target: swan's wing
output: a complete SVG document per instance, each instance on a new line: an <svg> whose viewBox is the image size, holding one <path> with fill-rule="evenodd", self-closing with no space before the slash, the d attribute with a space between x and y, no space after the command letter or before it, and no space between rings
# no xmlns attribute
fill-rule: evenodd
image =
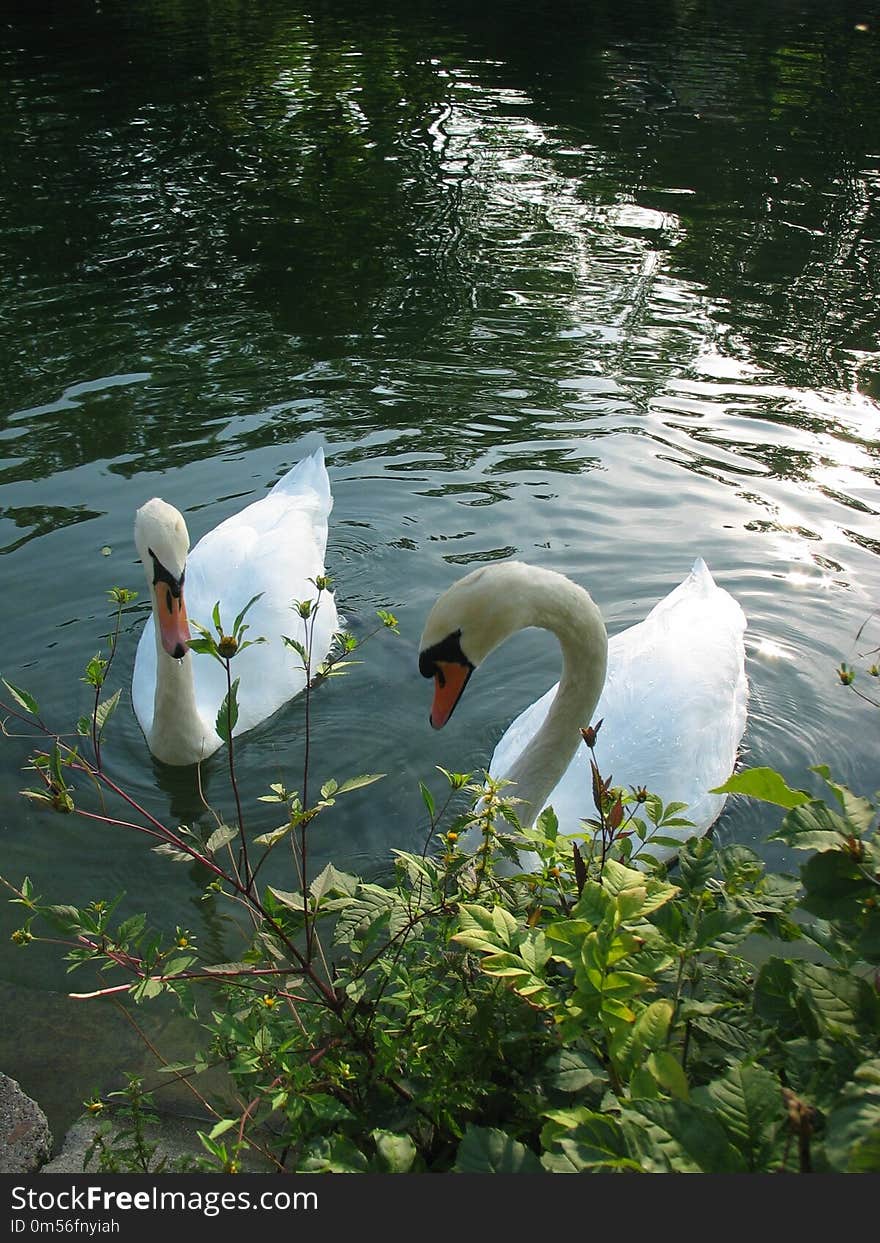
<svg viewBox="0 0 880 1243"><path fill-rule="evenodd" d="M725 799L707 792L725 781L732 771L746 720L747 682L745 673L743 635L746 623L742 609L729 593L717 587L703 561L697 561L690 576L655 607L645 620L610 639L606 684L591 723L604 719L595 750L600 771L619 786L643 785L667 802L680 801L688 804L687 816L697 827L670 835L683 837L704 832L719 815ZM577 832L581 819L594 814L588 751L581 743L572 763L546 802L555 808L563 832ZM495 750L491 772L504 773L544 720L556 690L555 686L516 719Z"/></svg>

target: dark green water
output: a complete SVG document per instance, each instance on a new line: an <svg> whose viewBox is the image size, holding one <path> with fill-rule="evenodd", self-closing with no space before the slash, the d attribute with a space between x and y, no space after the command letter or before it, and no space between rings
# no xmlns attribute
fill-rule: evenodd
<svg viewBox="0 0 880 1243"><path fill-rule="evenodd" d="M0 487L1 673L34 692L48 717L65 727L88 707L79 672L105 632L105 591L116 583L144 592L131 534L134 508L158 492L185 510L193 539L251 500L318 442L325 446L335 500L327 564L352 629L365 634L377 606L395 609L403 635L372 640L363 666L320 689L314 743L316 774L390 773L328 819L314 849L347 870L381 870L392 847L421 847L426 826L417 780L485 764L508 721L557 677L557 654L544 635L526 634L488 665L444 734L427 727L428 690L415 668L420 627L435 596L475 562L515 555L566 572L592 590L614 632L640 619L701 554L746 610L751 703L744 758L783 769L794 784L816 784L807 766L823 760L862 793L878 788L878 712L840 687L834 668L880 640L877 629L855 636L880 599L880 218L880 20L875 6L843 3L667 3L447 4L234 2L40 3L7 4L0 25L0 269L3 375ZM0 870L61 902L127 891L129 904L219 945L225 934L200 905L192 877L125 837L74 818L43 817L18 797L26 748L13 740L0 750ZM54 951L19 951L7 941L18 915L0 905L0 1067L42 1099L57 1129L76 1112L82 1096L140 1057L121 1020L64 998L69 982ZM157 768L126 705L117 716L106 756L114 775L161 816L187 823L202 814L190 775ZM239 754L252 831L275 827L259 795L273 779L296 785L304 733L299 700L248 737ZM764 842L775 817L743 803L728 804L717 837L756 847L773 866L794 863ZM127 616L117 672L127 686L144 612L140 601ZM223 761L205 767L207 796L224 807Z"/></svg>

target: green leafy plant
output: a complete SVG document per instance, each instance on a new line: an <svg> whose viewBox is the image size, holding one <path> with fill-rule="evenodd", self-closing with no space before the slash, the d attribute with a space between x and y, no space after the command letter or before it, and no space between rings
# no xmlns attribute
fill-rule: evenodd
<svg viewBox="0 0 880 1243"><path fill-rule="evenodd" d="M205 899L247 915L234 960L215 962L185 927L157 933L144 913L119 920L116 899L96 899L84 908L45 902L30 879L4 883L26 916L13 938L24 948L48 925L64 944L71 969L98 968L99 986L79 996L109 998L128 1007L160 995L175 997L201 1034L194 1057L163 1057L158 1075L187 1084L206 1118L198 1134L209 1167L234 1172L248 1148L274 1169L294 1171L694 1172L857 1171L880 1169L880 1001L878 997L880 849L876 806L816 768L828 791L824 800L793 788L769 769L739 773L722 790L775 803L785 814L774 837L806 855L798 876L775 875L749 849L694 838L681 845L675 867L658 863L651 848L688 827L684 809L639 788L617 789L601 776L597 727L585 727L595 811L576 840L562 834L550 809L528 830L517 822L515 792L502 781L442 770L440 793L420 783L430 826L421 852L396 851L385 880L365 880L329 864L316 876L309 865L309 838L319 817L332 813L339 799L376 781L375 774L326 781L311 795L307 745L301 782L273 784L260 802L282 814L278 826L252 836L243 821L231 751L232 824L216 812L213 831L165 825L117 786L105 765L97 694L89 729L94 759L46 728L30 694L8 684L7 721L32 722L42 743L29 763L40 781L27 795L60 812L140 832L166 858L201 864ZM202 651L227 666L227 743L232 742L235 653L223 638L244 642L245 609L225 636L218 612ZM136 1132L102 1142L100 1160L126 1168L155 1158ZM260 869L282 843L291 855L290 885L263 884ZM307 644L288 644L307 674L306 715L314 685ZM198 1086L205 1071L225 1069L227 1087L219 1093ZM340 635L335 654L344 666L360 644ZM111 817L102 800L121 799L126 817ZM377 629L397 630L395 618L386 613ZM330 661L316 677L341 671ZM535 864L523 872L521 851Z"/></svg>

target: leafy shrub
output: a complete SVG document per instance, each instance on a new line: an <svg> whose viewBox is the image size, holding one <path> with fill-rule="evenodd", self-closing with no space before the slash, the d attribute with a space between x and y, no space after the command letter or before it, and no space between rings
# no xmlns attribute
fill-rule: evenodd
<svg viewBox="0 0 880 1243"><path fill-rule="evenodd" d="M119 788L106 768L100 744L117 696L102 698L127 593L115 596L117 620L109 657L90 661L94 706L79 728L93 758L45 727L32 696L8 683L7 721L33 721L43 742L30 761L40 783L26 794L64 813L109 819L103 802L89 806L89 787L123 801L130 826L170 859L201 862L208 892L247 914L252 932L234 962L212 962L185 929L155 934L144 914L116 922L114 899L97 899L84 908L44 902L30 881L3 882L27 913L13 940L26 947L46 923L66 941L71 970L91 964L101 971L94 993L138 1004L163 993L175 996L204 1033L195 1059L162 1067L195 1091L207 1114L201 1137L208 1168L235 1171L246 1145L284 1171L727 1172L880 1170L880 913L880 841L876 806L835 782L823 767L828 802L790 788L779 775L760 768L737 775L724 789L778 803L786 812L775 837L808 854L798 878L771 874L752 850L691 838L672 868L650 859L651 848L683 815L642 790L614 790L599 775L594 728L583 731L591 753L596 817L587 823L589 847L562 836L551 811L524 832L504 783L447 772L443 805L422 785L432 833L422 853L394 851L393 874L381 885L334 868L310 875L308 841L314 819L375 775L327 783L310 799L307 760L298 791L275 784L263 798L284 816L278 829L248 838L230 764L237 816L206 833L164 824ZM263 860L283 842L290 850L295 885L289 889L257 884ZM205 655L226 661L229 693L217 725L232 733L235 692L218 613L216 639L202 631ZM231 1091L219 1098L195 1087L199 1074L219 1065L226 1069ZM136 1141L129 1156L101 1147L102 1168L127 1168L152 1156ZM520 848L533 853L537 866L526 874L515 866ZM347 658L358 644L341 635L337 651ZM73 776L88 778L84 792L73 791ZM310 673L306 648L295 652Z"/></svg>

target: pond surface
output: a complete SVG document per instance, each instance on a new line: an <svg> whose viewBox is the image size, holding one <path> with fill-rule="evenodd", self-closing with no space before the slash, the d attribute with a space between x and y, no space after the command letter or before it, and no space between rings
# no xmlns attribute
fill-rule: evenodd
<svg viewBox="0 0 880 1243"><path fill-rule="evenodd" d="M136 506L158 493L184 510L193 540L253 499L314 446L324 444L335 499L326 564L351 630L365 636L379 607L394 610L402 633L371 638L361 664L317 693L312 754L317 778L384 771L386 780L349 796L314 838L315 862L378 875L394 848L421 848L428 830L418 780L441 790L437 764L462 772L484 766L507 723L558 677L558 649L546 634L524 633L486 664L443 734L428 728L429 689L416 670L420 628L435 596L471 567L513 555L566 573L592 591L613 633L641 619L701 555L746 611L750 709L743 758L782 769L793 784L818 788L808 766L823 761L862 794L878 788L878 710L839 684L841 659L866 673L880 599L880 218L880 20L849 3L483 3L320 3L307 8L285 1L10 4L0 35L3 357L0 565L4 592L0 673L33 692L51 723L68 730L90 702L80 673L108 630L107 589L118 584L141 592L126 614L115 674L126 692L147 605L131 527ZM222 947L225 933L189 870L148 852L142 840L74 817L47 817L18 796L27 746L12 740L0 750L0 871L59 902L127 894L126 904ZM141 1055L122 1019L64 996L72 985L54 949L17 950L8 940L21 911L0 905L0 1067L41 1099L57 1129L75 1115L84 1096ZM192 775L153 762L125 699L113 722L104 756L118 782L170 823L206 819ZM304 707L298 699L244 739L238 753L246 814L253 833L275 827L276 812L256 800L272 780L300 781ZM777 821L770 811L733 799L716 827L718 840L752 846L774 867L797 863L765 839ZM206 798L230 814L222 759L204 766Z"/></svg>

